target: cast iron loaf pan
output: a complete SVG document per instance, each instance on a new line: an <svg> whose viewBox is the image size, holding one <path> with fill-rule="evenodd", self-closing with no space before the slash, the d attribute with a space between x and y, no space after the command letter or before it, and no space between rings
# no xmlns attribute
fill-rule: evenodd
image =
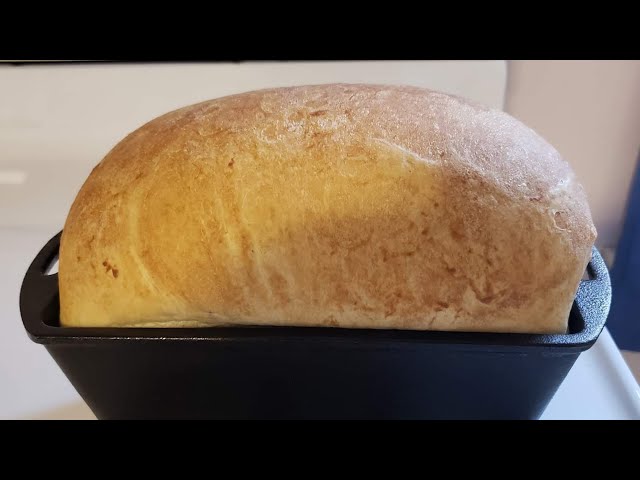
<svg viewBox="0 0 640 480"><path fill-rule="evenodd" d="M610 276L598 251L594 247L587 278L581 282L570 316L568 334L556 335L461 333L290 327L262 327L165 329L67 328L59 326L58 275L44 275L58 255L60 233L47 243L28 269L21 288L20 307L24 325L32 341L42 343L86 402L99 419L538 419L582 351L590 349L604 327L611 300ZM535 265L531 265L531 274L535 275Z"/></svg>

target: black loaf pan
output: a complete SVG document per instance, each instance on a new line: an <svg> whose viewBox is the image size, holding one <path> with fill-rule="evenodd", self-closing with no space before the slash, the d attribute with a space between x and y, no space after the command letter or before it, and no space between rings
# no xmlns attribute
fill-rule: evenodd
<svg viewBox="0 0 640 480"><path fill-rule="evenodd" d="M595 247L587 270L590 279L581 281L570 316L568 334L556 335L461 333L290 327L202 328L168 329L60 328L57 275L44 275L58 255L60 233L43 247L26 273L19 298L23 324L32 340L43 345L99 419L538 419L582 351L591 348L605 325L611 298L610 278L605 264Z"/></svg>

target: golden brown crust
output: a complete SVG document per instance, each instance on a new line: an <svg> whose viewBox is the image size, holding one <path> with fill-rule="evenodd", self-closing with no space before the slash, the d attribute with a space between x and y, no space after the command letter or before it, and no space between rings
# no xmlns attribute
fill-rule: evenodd
<svg viewBox="0 0 640 480"><path fill-rule="evenodd" d="M413 87L338 84L265 90L222 98L183 108L153 120L126 137L95 168L77 196L65 224L60 253L59 277L62 325L70 326L176 326L250 324L516 332L564 332L575 291L588 261L596 234L584 192L568 165L546 141L512 117L456 97Z"/></svg>

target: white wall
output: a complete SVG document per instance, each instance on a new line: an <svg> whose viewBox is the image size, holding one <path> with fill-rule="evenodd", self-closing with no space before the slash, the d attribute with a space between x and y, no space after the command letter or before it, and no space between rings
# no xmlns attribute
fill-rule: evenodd
<svg viewBox="0 0 640 480"><path fill-rule="evenodd" d="M599 233L598 246L615 247L621 231L628 192L640 145L640 61L509 61L505 109L545 137L572 165L587 192L595 223Z"/></svg>

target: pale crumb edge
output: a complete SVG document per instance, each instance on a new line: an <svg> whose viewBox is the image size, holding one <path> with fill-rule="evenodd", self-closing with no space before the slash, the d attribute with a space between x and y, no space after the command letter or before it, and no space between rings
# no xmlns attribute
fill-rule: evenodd
<svg viewBox="0 0 640 480"><path fill-rule="evenodd" d="M283 323L279 324L274 322L261 324L255 323L226 323L181 319L170 319L162 321L141 322L122 324L114 324L107 326L103 326L99 328L119 328L123 329L134 328L160 328L164 329L173 328L244 328L248 329L255 328L320 328L336 330L385 330L399 332L431 332L466 333L534 334L532 335L567 334L566 329L553 331L546 329L537 330L519 329L512 327L501 329L480 329L458 328L450 326L439 328L438 326L428 325L423 328L394 328L387 326L377 326L373 325L361 326L309 324Z"/></svg>

